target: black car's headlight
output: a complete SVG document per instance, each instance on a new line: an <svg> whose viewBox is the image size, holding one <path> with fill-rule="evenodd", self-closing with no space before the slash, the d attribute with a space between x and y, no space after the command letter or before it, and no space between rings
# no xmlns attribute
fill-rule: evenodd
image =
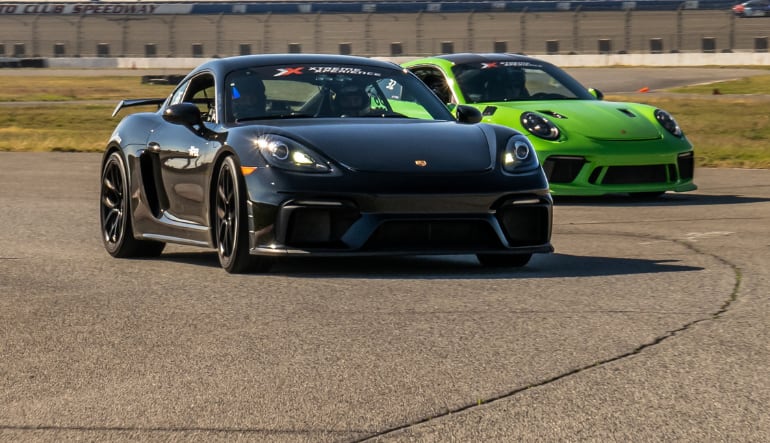
<svg viewBox="0 0 770 443"><path fill-rule="evenodd" d="M657 108L654 112L655 117L660 124L669 132L675 136L680 137L684 134L681 129L673 117L667 112Z"/></svg>
<svg viewBox="0 0 770 443"><path fill-rule="evenodd" d="M327 161L322 157L308 148L296 142L284 137L273 135L263 135L256 139L255 144L261 154L271 166L294 171L318 173L326 173L332 171Z"/></svg>
<svg viewBox="0 0 770 443"><path fill-rule="evenodd" d="M559 138L560 132L557 126L544 116L534 112L526 112L521 115L521 123L526 130L538 137L548 140L555 140Z"/></svg>
<svg viewBox="0 0 770 443"><path fill-rule="evenodd" d="M531 143L524 135L519 134L510 138L507 142L503 157L503 169L508 172L519 172L532 169L539 165L538 159Z"/></svg>

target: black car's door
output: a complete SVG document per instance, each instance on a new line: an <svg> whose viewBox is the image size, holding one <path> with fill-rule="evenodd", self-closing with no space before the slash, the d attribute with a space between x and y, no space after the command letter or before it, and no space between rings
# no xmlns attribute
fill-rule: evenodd
<svg viewBox="0 0 770 443"><path fill-rule="evenodd" d="M148 149L157 155L160 167L161 185L167 198L166 214L183 221L206 225L206 195L211 169L214 150L213 142L204 139L187 128L179 125L165 124L151 136L148 145Z"/></svg>
<svg viewBox="0 0 770 443"><path fill-rule="evenodd" d="M192 129L179 124L165 123L150 135L147 149L156 155L160 172L160 185L166 197L165 214L174 221L208 225L208 213L207 194L210 180L212 164L216 150L220 146L219 142L206 139ZM199 108L204 119L208 119L215 103L214 96L213 78L209 73L190 79L189 85L182 85L187 91L177 100L195 103Z"/></svg>

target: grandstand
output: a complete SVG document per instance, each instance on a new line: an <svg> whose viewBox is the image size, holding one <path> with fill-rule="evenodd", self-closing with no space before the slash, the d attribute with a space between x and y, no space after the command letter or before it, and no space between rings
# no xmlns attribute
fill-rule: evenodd
<svg viewBox="0 0 770 443"><path fill-rule="evenodd" d="M159 10L168 11L176 10L203 13L239 13L262 12L284 13L333 12L388 12L393 13L426 12L516 11L613 11L634 10L669 11L681 9L728 10L735 2L728 0L590 0L565 1L543 0L513 1L499 0L490 1L438 0L377 0L373 1L359 0L312 0L252 1L213 0L201 1L158 0L103 0L81 1L67 0L61 1L39 0L5 0L0 5L0 14L23 14L56 13L58 6L65 6L61 10L71 10L73 5L90 5L91 7L76 8L77 13L111 13L117 9L104 6L107 5L161 4L165 6ZM36 6L24 8L27 4Z"/></svg>
<svg viewBox="0 0 770 443"><path fill-rule="evenodd" d="M4 0L0 4L0 57L27 58L81 58L86 57L203 58L258 53L299 52L336 53L387 57L418 56L449 52L518 52L536 55L725 52L767 52L767 33L765 20L737 20L730 10L731 3L723 0L551 1L470 1L336 0L235 1L121 0L77 1Z"/></svg>

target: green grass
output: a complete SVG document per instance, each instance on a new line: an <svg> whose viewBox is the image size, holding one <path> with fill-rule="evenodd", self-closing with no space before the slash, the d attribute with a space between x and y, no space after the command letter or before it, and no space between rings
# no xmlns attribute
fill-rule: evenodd
<svg viewBox="0 0 770 443"><path fill-rule="evenodd" d="M660 96L651 94L642 96L610 96L609 99L646 103L664 109L673 115L695 148L696 165L705 167L770 168L770 96L757 100L752 97L737 95L721 95L716 99L709 95L676 97L671 94Z"/></svg>
<svg viewBox="0 0 770 443"><path fill-rule="evenodd" d="M707 167L770 168L770 75L761 75L739 79L670 89L661 94L656 93L608 96L608 100L632 101L650 104L666 110L674 116L688 138L694 144L697 166Z"/></svg>
<svg viewBox="0 0 770 443"><path fill-rule="evenodd" d="M696 162L697 166L717 167L770 168L770 74L700 85L673 88L660 95L654 93L608 97L610 99L642 102L657 106L666 110L673 114L694 146L696 154Z"/></svg>
<svg viewBox="0 0 770 443"><path fill-rule="evenodd" d="M56 104L41 106L12 106L0 107L4 111L0 115L0 151L101 151L104 147L119 119L110 117L115 105L69 104Z"/></svg>
<svg viewBox="0 0 770 443"><path fill-rule="evenodd" d="M119 116L112 118L111 114L119 100L126 98L143 98L166 97L174 86L143 84L139 76L7 76L2 78L6 85L0 92L0 151L76 151L80 152L102 151L115 126L123 116L133 112L152 110L152 107L136 108L121 111ZM52 102L38 105L25 102ZM52 103L64 100L68 103Z"/></svg>
<svg viewBox="0 0 770 443"><path fill-rule="evenodd" d="M121 117L130 113L154 108L132 108L123 110L117 118L111 118L112 111L119 100L125 98L165 97L172 90L172 86L142 84L140 76L90 77L58 77L48 76L4 77L9 86L0 91L0 102L61 101L77 101L81 103L20 104L0 104L0 151L102 151L113 129ZM695 147L697 166L717 167L770 168L770 74L725 82L676 88L662 93L656 92L628 95L609 95L606 99L646 103L665 109L673 114Z"/></svg>
<svg viewBox="0 0 770 443"><path fill-rule="evenodd" d="M728 81L674 88L670 89L669 92L679 93L700 94L724 95L726 94L733 95L738 94L743 95L770 94L770 75L761 75Z"/></svg>
<svg viewBox="0 0 770 443"><path fill-rule="evenodd" d="M118 100L124 98L141 98L164 97L168 95L172 88L168 85L160 85L142 84L140 76L49 76L8 76L3 78L6 86L0 90L0 102L58 101L83 100Z"/></svg>

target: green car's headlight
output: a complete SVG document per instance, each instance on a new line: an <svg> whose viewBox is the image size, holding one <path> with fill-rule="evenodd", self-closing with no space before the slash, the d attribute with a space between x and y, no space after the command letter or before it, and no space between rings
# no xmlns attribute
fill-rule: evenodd
<svg viewBox="0 0 770 443"><path fill-rule="evenodd" d="M667 112L657 108L654 112L655 117L660 124L669 132L675 136L680 137L684 134L681 129L673 117Z"/></svg>
<svg viewBox="0 0 770 443"><path fill-rule="evenodd" d="M521 115L521 122L524 128L535 136L548 140L555 140L559 138L560 134L558 127L545 117L539 114L532 112L526 112Z"/></svg>
<svg viewBox="0 0 770 443"><path fill-rule="evenodd" d="M531 143L524 135L519 134L510 138L507 142L503 157L503 169L508 172L519 172L532 169L539 165L538 159Z"/></svg>
<svg viewBox="0 0 770 443"><path fill-rule="evenodd" d="M294 171L318 173L326 173L332 171L327 162L318 154L303 146L296 142L284 137L273 135L264 135L256 138L255 145L262 155L271 166Z"/></svg>

